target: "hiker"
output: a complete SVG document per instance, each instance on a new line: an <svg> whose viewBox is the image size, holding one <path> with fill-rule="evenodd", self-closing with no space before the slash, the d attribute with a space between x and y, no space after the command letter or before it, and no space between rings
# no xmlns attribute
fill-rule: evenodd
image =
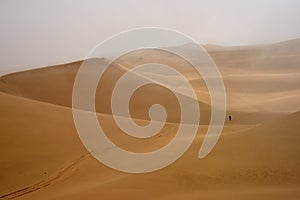
<svg viewBox="0 0 300 200"><path fill-rule="evenodd" d="M229 115L229 121L231 121L232 117L233 116Z"/></svg>

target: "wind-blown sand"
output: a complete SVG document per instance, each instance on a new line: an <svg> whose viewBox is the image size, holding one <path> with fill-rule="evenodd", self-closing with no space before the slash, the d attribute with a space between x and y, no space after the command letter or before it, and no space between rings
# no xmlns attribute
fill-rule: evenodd
<svg viewBox="0 0 300 200"><path fill-rule="evenodd" d="M200 160L197 155L210 119L210 103L208 91L203 81L188 64L168 53L156 50L151 50L134 52L116 61L110 68L99 84L96 99L96 107L99 121L108 132L108 137L121 148L136 152L147 152L163 146L172 139L178 127L179 116L178 103L171 92L157 85L146 86L135 93L130 102L131 115L138 124L146 124L149 118L147 112L150 105L154 103L162 103L168 112L168 121L160 133L149 139L136 139L123 134L117 127L111 115L109 100L114 83L121 75L133 66L151 61L157 61L172 65L188 78L197 93L201 110L201 124L196 138L189 150L177 161L162 170L144 174L129 174L116 171L105 166L93 158L86 150L79 139L73 120L71 107L72 101L72 89L76 73L82 62L78 62L16 73L0 77L0 124L1 128L0 141L0 198L7 199L129 199L292 199L300 199L300 122L300 86L300 39L275 44L249 47L223 47L207 45L207 49L222 73L227 93L228 114L233 115L233 122L226 121L221 137L211 153L205 158Z"/></svg>

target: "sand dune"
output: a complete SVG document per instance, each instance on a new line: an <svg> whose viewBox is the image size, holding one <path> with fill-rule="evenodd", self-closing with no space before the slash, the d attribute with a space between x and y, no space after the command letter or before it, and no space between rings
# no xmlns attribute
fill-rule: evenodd
<svg viewBox="0 0 300 200"><path fill-rule="evenodd" d="M29 71L3 76L0 80L0 90L17 96L21 96L27 98L69 107L72 107L72 94L75 77L81 62L75 62L75 63ZM149 119L148 112L149 107L155 103L162 103L170 113L167 121L174 122L179 122L180 112L178 109L178 103L174 95L166 89L157 85L143 87L144 92L140 93L137 91L131 100L131 105L130 103L133 118ZM99 83L95 99L96 99L96 109L98 113L111 114L110 100L115 83L128 69L117 63L114 63L104 74ZM203 118L202 123L208 123L210 114L210 106L199 101L199 105L202 109ZM106 61L100 60L96 62L100 65Z"/></svg>
<svg viewBox="0 0 300 200"><path fill-rule="evenodd" d="M110 139L117 145L131 152L149 152L164 146L174 137L178 128L179 114L178 103L170 91L157 85L150 85L139 89L130 101L130 111L137 124L148 124L148 108L154 103L160 103L165 106L169 116L168 121L159 134L147 139L133 138L123 133L116 125L111 114L109 98L114 84L122 74L138 64L163 60L165 64L172 65L189 79L197 95L203 121L201 121L196 139L186 153L178 161L163 169L155 172L143 174L127 174L109 168L94 159L82 145L74 125L71 107L72 101L72 87L81 62L77 62L56 66L15 73L0 78L0 125L1 129L0 140L0 199L7 199L107 199L200 199L300 199L300 164L299 131L300 127L299 86L300 74L299 61L300 55L299 40L276 44L250 47L227 47L211 46L207 47L221 71L227 91L228 111L233 117L232 122L226 121L222 136L213 150L206 158L199 160L198 153L207 129L210 115L210 105L209 94L203 81L187 63L171 54L156 50L137 51L120 58L106 72L99 84L95 100L98 120Z"/></svg>

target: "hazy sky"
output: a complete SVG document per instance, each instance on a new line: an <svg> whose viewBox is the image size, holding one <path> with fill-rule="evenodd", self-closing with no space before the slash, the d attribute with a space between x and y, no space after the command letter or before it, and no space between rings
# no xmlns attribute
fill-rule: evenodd
<svg viewBox="0 0 300 200"><path fill-rule="evenodd" d="M24 1L14 0L0 0L0 23L1 27L0 36L0 75L26 67L31 67L49 65L83 59L93 47L111 35L134 28L146 26L164 27L177 30L190 36L201 43L209 43L225 45L233 45L252 44L276 42L300 37L300 0L110 0L104 1L80 0L28 0Z"/></svg>

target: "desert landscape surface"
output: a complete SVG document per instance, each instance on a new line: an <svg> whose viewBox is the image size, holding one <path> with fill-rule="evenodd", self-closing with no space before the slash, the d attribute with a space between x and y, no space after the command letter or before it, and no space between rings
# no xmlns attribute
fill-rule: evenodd
<svg viewBox="0 0 300 200"><path fill-rule="evenodd" d="M168 114L164 128L156 135L147 139L138 139L124 134L117 126L112 115L110 100L114 85L121 76L135 66L151 62L163 63L173 67L188 79L197 95L201 118L196 138L190 148L174 163L158 171L141 174L124 173L110 168L102 164L89 154L80 140L73 120L72 109L72 94L75 78L82 61L7 74L0 78L0 199L56 200L95 199L300 199L300 193L300 44L300 38L278 43L262 45L229 47L213 45L204 46L218 67L223 79L227 96L227 115L232 115L232 121L226 120L221 137L210 154L203 159L198 159L198 153L207 130L211 114L211 105L209 92L203 80L193 67L183 59L168 52L156 49L143 50L131 52L117 59L105 72L98 85L95 98L97 115L99 123L107 133L107 137L118 146L131 152L146 152L155 150L167 144L175 136L180 120L180 111L178 102L172 92L156 84L145 85L136 91L129 102L131 116L137 124L144 125L149 123L148 111L151 105L158 103L164 106ZM107 62L104 58L98 62Z"/></svg>

